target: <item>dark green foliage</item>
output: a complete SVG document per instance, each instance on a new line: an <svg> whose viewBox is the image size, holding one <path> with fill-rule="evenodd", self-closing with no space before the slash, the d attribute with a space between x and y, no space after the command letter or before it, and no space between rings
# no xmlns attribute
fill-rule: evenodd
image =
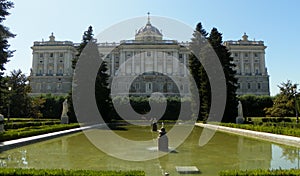
<svg viewBox="0 0 300 176"><path fill-rule="evenodd" d="M112 101L110 97L110 90L108 82L109 76L107 73L107 65L106 61L103 61L98 71L96 79L95 87L95 91L96 101L99 111L100 112L102 117L105 121L106 122L110 122L112 119L112 111L113 113ZM95 48L96 50L98 49L96 48Z"/></svg>
<svg viewBox="0 0 300 176"><path fill-rule="evenodd" d="M73 104L72 97L72 92L70 92L67 97L68 106L68 110L67 114L69 118L69 122L72 123L76 123L78 122L76 116Z"/></svg>
<svg viewBox="0 0 300 176"><path fill-rule="evenodd" d="M78 58L79 60L80 55L86 46L89 42L89 41L93 40L93 35L94 37L93 30L92 26L89 26L87 31L85 31L82 37L82 41L78 47L76 48L78 53L76 55L74 59L73 57L72 64L72 68L75 69Z"/></svg>
<svg viewBox="0 0 300 176"><path fill-rule="evenodd" d="M0 133L0 142L27 137L32 136L49 133L59 131L75 128L79 127L79 124L59 124L55 125L51 125L33 126L16 129L13 129Z"/></svg>
<svg viewBox="0 0 300 176"><path fill-rule="evenodd" d="M297 88L297 84L293 84L289 79L286 83L280 83L282 84L278 86L280 89L280 93L274 98L274 102L273 106L265 109L266 114L275 117L288 117L295 116L295 102L296 98L298 95Z"/></svg>
<svg viewBox="0 0 300 176"><path fill-rule="evenodd" d="M77 49L77 53L75 57L72 61L72 68L74 69L76 68L76 64L82 52L86 46L90 41L93 41L93 35L94 37L92 26L89 26L87 31L85 31L82 37L82 41L78 47L75 49ZM69 122L72 123L76 123L77 121L76 115L74 109L72 97L72 92L70 92L67 97L68 103L68 113L67 113L69 118Z"/></svg>
<svg viewBox="0 0 300 176"><path fill-rule="evenodd" d="M10 112L10 117L20 117L18 118L30 117L31 113L32 101L31 97L27 96L30 91L30 86L26 83L28 83L28 78L23 74L21 70L14 70L10 73L12 74L4 79L6 79L6 85L5 96L1 97L5 103L4 105L3 112L6 117L8 116L8 110L10 107L9 114ZM7 89L10 87L10 90Z"/></svg>
<svg viewBox="0 0 300 176"><path fill-rule="evenodd" d="M60 96L56 96L50 94L44 95L43 95L37 98L42 98L46 101L43 103L43 107L40 110L43 116L43 118L58 119L62 118L61 117L62 109L62 103L64 102L65 98L66 97Z"/></svg>
<svg viewBox="0 0 300 176"><path fill-rule="evenodd" d="M281 170L282 169L276 170L267 170L260 169L256 170L248 170L244 171L238 170L232 170L222 171L218 174L221 176L293 176L300 175L300 171L299 169Z"/></svg>
<svg viewBox="0 0 300 176"><path fill-rule="evenodd" d="M273 105L273 98L269 96L265 96L247 95L242 95L244 96L240 96L239 99L241 101L243 109L243 113L244 117L265 117L266 115L264 109L267 108L272 107Z"/></svg>
<svg viewBox="0 0 300 176"><path fill-rule="evenodd" d="M206 62L213 57L210 50L210 46L213 48L219 59L223 69L225 75L227 92L227 97L225 110L222 121L225 122L233 122L237 114L237 99L236 95L237 85L237 80L235 77L235 71L232 69L236 66L233 63L233 59L227 49L223 44L222 38L222 34L215 28L212 29L209 35L202 27L200 22L196 27L196 31L194 32L190 47L193 52L189 58L189 64L191 73L196 83L199 92L200 108L198 118L198 120L206 121L210 110L211 102L211 89L208 76L205 70L203 65L206 65ZM201 58L201 64L199 61L197 58ZM191 89L197 89L192 86Z"/></svg>
<svg viewBox="0 0 300 176"><path fill-rule="evenodd" d="M58 121L50 120L52 121L47 120L49 121L39 121L33 122L35 121L23 122L11 122L11 121L5 124L5 130L14 129L22 128L27 127L37 126L48 125L60 124L62 122Z"/></svg>
<svg viewBox="0 0 300 176"><path fill-rule="evenodd" d="M233 58L229 55L231 55L227 48L223 45L222 36L222 34L215 28L213 28L210 33L208 40L218 57L222 65L226 80L227 92L227 97L225 111L223 117L222 122L233 122L235 121L235 117L237 117L237 108L238 102L236 94L237 86L237 79L235 78L235 74L236 72L232 69L236 66L233 63Z"/></svg>
<svg viewBox="0 0 300 176"><path fill-rule="evenodd" d="M200 105L199 112L195 112L193 113L198 113L198 115L197 119L205 121L208 117L209 112L210 108L210 93L211 95L209 81L205 70L203 66L203 63L201 63L199 59L200 57L205 58L207 58L205 56L203 57L203 50L205 49L205 45L208 45L207 41L206 43L206 38L208 34L203 28L201 23L198 23L195 32L193 33L193 37L191 40L190 46L193 53L190 54L189 59L189 68L197 87L193 87L193 85L191 85L192 93L194 89L195 90L198 90L199 95ZM205 59L201 60L205 63ZM193 98L197 98L195 97L193 96Z"/></svg>
<svg viewBox="0 0 300 176"><path fill-rule="evenodd" d="M9 58L13 56L12 55L14 51L10 50L9 49L10 45L8 43L8 39L11 38L15 37L15 35L10 32L8 27L4 26L3 23L6 18L10 13L7 11L10 9L14 7L14 6L13 2L5 0L0 0L0 112L3 113L3 111L5 108L5 107L7 104L4 99L6 96L6 90L5 82L3 79L4 70L7 70L5 69L5 65L8 61L9 63Z"/></svg>
<svg viewBox="0 0 300 176"><path fill-rule="evenodd" d="M133 96L129 99L131 107L138 113L141 114L147 114L151 109L149 102L149 101L152 101L152 106L154 106L161 107L163 103L167 103L167 106L165 112L162 117L155 117L155 118L163 120L177 120L180 112L182 113L183 120L191 120L191 112L182 112L181 111L181 107L184 106L186 107L191 106L191 100L189 99L185 99L178 97L167 97L167 98L166 102L162 101L162 99L157 99L151 100L147 97L137 97ZM128 98L120 96L119 96L113 98L114 105L122 108L126 101L123 101ZM121 117L118 116L118 114L114 114L113 119L116 120L121 120ZM138 119L131 119L134 120L145 120L140 118Z"/></svg>
<svg viewBox="0 0 300 176"><path fill-rule="evenodd" d="M281 122L292 122L292 119L290 118L262 118L262 120L261 118L262 122L272 122L276 123Z"/></svg>
<svg viewBox="0 0 300 176"><path fill-rule="evenodd" d="M42 175L61 176L70 176L68 175L81 176L85 175L92 176L145 176L145 173L142 171L104 171L84 170L74 170L54 169L30 169L10 168L1 168L0 173L0 175L11 176L16 176L14 175L21 176L38 176Z"/></svg>

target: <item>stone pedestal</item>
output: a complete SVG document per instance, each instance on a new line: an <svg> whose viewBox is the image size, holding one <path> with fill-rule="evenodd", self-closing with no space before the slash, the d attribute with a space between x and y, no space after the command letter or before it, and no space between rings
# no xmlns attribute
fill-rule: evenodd
<svg viewBox="0 0 300 176"><path fill-rule="evenodd" d="M62 116L61 119L61 124L69 124L69 117L67 116Z"/></svg>
<svg viewBox="0 0 300 176"><path fill-rule="evenodd" d="M157 123L155 121L152 125L152 131L157 131Z"/></svg>
<svg viewBox="0 0 300 176"><path fill-rule="evenodd" d="M169 151L168 146L168 139L167 135L164 135L158 138L158 149L159 151L168 152Z"/></svg>
<svg viewBox="0 0 300 176"><path fill-rule="evenodd" d="M236 116L236 124L243 124L244 122L244 118L242 116L238 116L237 118Z"/></svg>
<svg viewBox="0 0 300 176"><path fill-rule="evenodd" d="M4 117L1 113L0 116L0 132L4 132Z"/></svg>

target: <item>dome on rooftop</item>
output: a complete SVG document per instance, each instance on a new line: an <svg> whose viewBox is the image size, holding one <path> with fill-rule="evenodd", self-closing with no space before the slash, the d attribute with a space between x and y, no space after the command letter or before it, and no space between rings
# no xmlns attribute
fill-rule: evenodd
<svg viewBox="0 0 300 176"><path fill-rule="evenodd" d="M154 26L150 23L150 18L148 15L148 20L147 24L138 30L135 36L135 39L138 40L162 40L162 33Z"/></svg>

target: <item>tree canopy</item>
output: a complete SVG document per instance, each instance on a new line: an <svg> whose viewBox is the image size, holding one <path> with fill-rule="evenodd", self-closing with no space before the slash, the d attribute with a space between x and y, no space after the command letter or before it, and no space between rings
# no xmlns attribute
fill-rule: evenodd
<svg viewBox="0 0 300 176"><path fill-rule="evenodd" d="M265 108L265 111L267 115L274 117L287 117L294 116L295 114L295 108L298 108L296 104L299 93L297 91L297 85L299 85L291 82L293 81L287 80L287 82L283 82L279 85L278 86L280 90L280 93L274 98L274 102L273 106L269 108Z"/></svg>

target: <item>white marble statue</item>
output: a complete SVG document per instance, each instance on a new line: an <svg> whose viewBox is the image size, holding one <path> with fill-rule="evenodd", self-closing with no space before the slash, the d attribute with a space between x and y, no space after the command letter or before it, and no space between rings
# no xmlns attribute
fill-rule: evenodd
<svg viewBox="0 0 300 176"><path fill-rule="evenodd" d="M63 108L61 116L61 123L64 124L68 124L69 123L68 114L67 116L68 108L68 102L66 98L63 103Z"/></svg>

